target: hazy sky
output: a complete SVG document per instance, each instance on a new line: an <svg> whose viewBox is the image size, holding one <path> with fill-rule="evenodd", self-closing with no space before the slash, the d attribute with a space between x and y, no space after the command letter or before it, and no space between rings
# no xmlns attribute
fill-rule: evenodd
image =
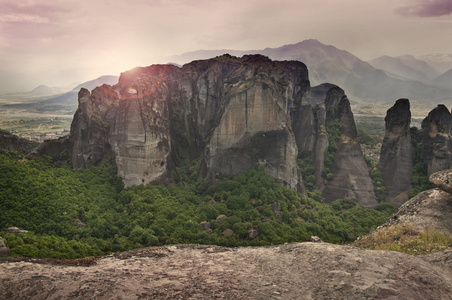
<svg viewBox="0 0 452 300"><path fill-rule="evenodd" d="M59 85L92 79L104 74L118 75L122 71L137 66L145 66L155 63L166 63L169 56L200 49L234 49L238 50L261 49L295 43L312 38L348 51L364 60L368 60L385 54L393 56L407 54L452 53L452 0L226 0L92 0L88 1L72 0L0 0L0 71L19 74L26 73L28 78L34 78L46 85Z"/></svg>

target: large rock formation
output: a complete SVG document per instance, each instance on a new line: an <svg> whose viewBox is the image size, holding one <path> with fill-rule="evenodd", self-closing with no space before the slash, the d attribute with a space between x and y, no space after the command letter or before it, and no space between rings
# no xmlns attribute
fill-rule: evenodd
<svg viewBox="0 0 452 300"><path fill-rule="evenodd" d="M300 171L297 166L297 156L300 151L305 151L314 157L316 184L320 190L325 189L326 202L330 202L342 197L356 198L363 206L376 206L373 188L357 139L356 129L349 102L343 90L333 84L324 84L314 88L311 96L307 67L302 62L290 61L277 62L260 55L250 55L240 58L224 55L213 59L193 62L180 68L170 65L156 65L144 68L137 68L122 74L116 86L103 85L90 92L83 88L79 94L79 105L71 129L71 158L74 168L86 168L114 154L119 175L127 186L154 183L168 183L178 176L177 166L181 165L181 160L200 161L200 175L215 179L233 176L251 168L262 165L266 173L276 179L283 185L299 191L304 190ZM322 176L324 165L324 152L329 144L325 126L328 118L340 119L342 137L339 144L333 171L335 179L329 183Z"/></svg>
<svg viewBox="0 0 452 300"><path fill-rule="evenodd" d="M388 110L386 118L386 131L381 150L380 160L378 167L382 174L384 182L388 191L388 195L392 202L398 207L408 200L408 194L411 188L411 180L414 164L419 163L426 163L428 175L446 169L452 168L452 115L448 109L442 104L433 109L423 121L421 130L410 129L411 116L410 109L410 105L408 99L399 99L393 107ZM420 142L422 147L417 146Z"/></svg>
<svg viewBox="0 0 452 300"><path fill-rule="evenodd" d="M428 174L431 174L441 170L452 168L452 138L451 133L452 119L452 115L448 109L443 105L439 105L435 108L434 108L422 122L422 141L423 145L422 154L422 160L428 164Z"/></svg>
<svg viewBox="0 0 452 300"><path fill-rule="evenodd" d="M300 149L311 152L314 159L315 177L316 186L322 193L325 203L330 203L337 199L344 198L356 199L361 206L368 207L375 207L377 204L373 184L359 144L357 138L357 131L349 100L342 89L332 84L323 84L312 89L312 103L317 102L313 110L315 129L313 136L314 144L313 142L314 152L310 147ZM332 180L323 178L325 151L330 146L328 134L326 129L327 121L336 120L339 125L340 137L337 142L335 141L337 149L334 154L334 162L330 171L333 176Z"/></svg>
<svg viewBox="0 0 452 300"><path fill-rule="evenodd" d="M412 146L410 130L411 115L410 108L410 104L408 99L398 99L394 106L389 109L385 118L385 135L382 146L378 168L381 173L388 192L388 196L394 204L398 207L408 200L411 187L411 179L413 167L412 152Z"/></svg>
<svg viewBox="0 0 452 300"><path fill-rule="evenodd" d="M369 170L364 160L360 145L357 140L357 132L350 106L349 100L344 95L337 106L336 117L340 120L341 128L341 137L337 144L337 150L335 154L334 163L331 170L333 175L333 179L325 185L323 192L324 201L329 204L336 199L341 198L348 198L357 199L359 204L365 207L375 207L377 203L375 195L373 183L369 176Z"/></svg>
<svg viewBox="0 0 452 300"><path fill-rule="evenodd" d="M137 68L122 74L117 85L112 87L105 85L94 89L92 94L83 88L79 94L79 105L71 129L72 150L71 157L74 168L87 168L114 153L119 175L127 187L135 184L164 183L172 180L176 165L181 158L202 160L202 175L212 178L231 176L262 164L266 172L286 186L303 191L303 186L300 173L296 164L297 144L292 128L291 112L295 115L306 100L310 88L306 66L299 62L274 62L265 57L258 55L239 58L226 55L210 60L193 62L181 68L169 65L156 65L144 68Z"/></svg>

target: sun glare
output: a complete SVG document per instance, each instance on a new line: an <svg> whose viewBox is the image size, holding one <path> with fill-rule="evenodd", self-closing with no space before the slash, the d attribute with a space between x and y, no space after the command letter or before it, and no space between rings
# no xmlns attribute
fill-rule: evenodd
<svg viewBox="0 0 452 300"><path fill-rule="evenodd" d="M103 86L99 86L105 93L111 96L120 100L131 100L142 99L150 95L158 88L165 78L167 73L168 65L163 65L163 69L156 69L156 79L152 85L142 91L137 88L133 86L128 87L125 92L117 91L112 90ZM136 77L140 76L138 70L139 69L133 69L126 71L128 77L129 76ZM136 72L137 74L132 74Z"/></svg>

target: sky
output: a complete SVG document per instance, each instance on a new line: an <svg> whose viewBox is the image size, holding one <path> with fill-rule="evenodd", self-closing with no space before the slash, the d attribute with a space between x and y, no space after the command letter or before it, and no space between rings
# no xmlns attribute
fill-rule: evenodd
<svg viewBox="0 0 452 300"><path fill-rule="evenodd" d="M105 75L114 75L137 66L146 66L156 63L167 63L170 56L201 49L208 50L222 49L243 50L255 50L278 47L312 38L350 52L363 60L369 60L384 55L395 56L409 54L417 56L433 53L452 53L452 0L226 0L92 0L88 1L72 0L0 0L0 81L10 85L10 89L41 84L52 86L69 86Z"/></svg>

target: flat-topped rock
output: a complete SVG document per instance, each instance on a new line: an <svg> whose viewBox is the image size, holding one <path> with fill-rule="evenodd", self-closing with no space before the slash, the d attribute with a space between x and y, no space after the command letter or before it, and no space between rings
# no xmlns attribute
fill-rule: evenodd
<svg viewBox="0 0 452 300"><path fill-rule="evenodd" d="M175 245L131 250L102 257L90 266L39 263L39 258L35 262L0 259L0 295L7 299L247 299L452 299L452 281L450 265L452 254L449 250L425 256L412 256L396 252L365 250L349 246L307 242L265 247L249 247L227 248L209 245Z"/></svg>

